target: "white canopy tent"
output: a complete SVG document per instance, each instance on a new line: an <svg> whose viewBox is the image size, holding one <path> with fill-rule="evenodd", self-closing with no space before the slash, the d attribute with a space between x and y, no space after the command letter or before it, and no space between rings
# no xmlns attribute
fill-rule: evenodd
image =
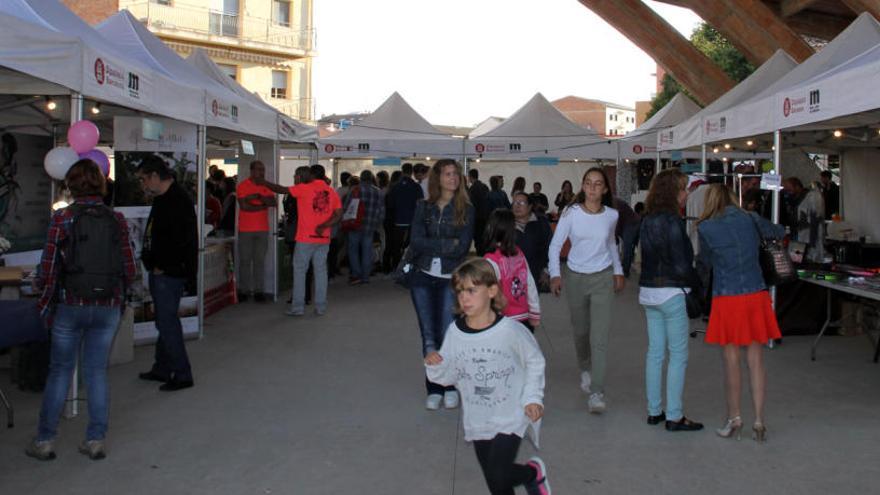
<svg viewBox="0 0 880 495"><path fill-rule="evenodd" d="M880 43L880 23L870 13L863 13L832 41L821 50L776 81L748 100L723 110L704 114L702 142L706 143L753 137L772 133L776 127L774 118L777 93L783 92L788 88L794 87L847 61ZM804 101L801 106L805 108L810 106Z"/></svg>
<svg viewBox="0 0 880 495"><path fill-rule="evenodd" d="M475 128L468 133L468 138L473 139L478 137L492 130L502 123L506 119L499 117L494 117L494 116L486 119L480 123L475 126Z"/></svg>
<svg viewBox="0 0 880 495"><path fill-rule="evenodd" d="M689 149L703 145L704 119L708 116L728 109L755 96L790 72L798 65L789 55L782 50L778 50L774 55L758 68L748 77L726 93L688 119L670 128L660 131L657 137L657 148L662 151Z"/></svg>
<svg viewBox="0 0 880 495"><path fill-rule="evenodd" d="M355 158L360 159L379 158L462 157L464 140L443 133L430 124L409 105L399 93L395 92L369 116L334 135L319 139L319 150L325 156L331 158Z"/></svg>
<svg viewBox="0 0 880 495"><path fill-rule="evenodd" d="M657 151L657 134L690 118L701 110L699 106L693 100L680 91L662 108L635 130L619 140L620 152L619 157L629 159L654 158Z"/></svg>

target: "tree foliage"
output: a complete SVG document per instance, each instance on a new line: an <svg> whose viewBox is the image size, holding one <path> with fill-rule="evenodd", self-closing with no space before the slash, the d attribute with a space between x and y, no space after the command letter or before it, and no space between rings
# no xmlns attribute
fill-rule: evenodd
<svg viewBox="0 0 880 495"><path fill-rule="evenodd" d="M732 79L736 82L740 82L749 76L756 69L735 47L714 28L706 23L701 23L693 32L690 39L693 45L717 65ZM671 76L666 73L661 83L662 89L651 101L651 108L648 113L647 118L651 117L664 106L680 91L688 92Z"/></svg>

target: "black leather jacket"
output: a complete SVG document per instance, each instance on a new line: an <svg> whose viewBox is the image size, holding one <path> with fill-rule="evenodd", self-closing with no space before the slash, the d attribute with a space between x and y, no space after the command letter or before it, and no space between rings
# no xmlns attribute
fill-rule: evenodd
<svg viewBox="0 0 880 495"><path fill-rule="evenodd" d="M689 287L693 289L700 289L700 283L693 265L694 257L692 245L685 229L684 220L676 214L663 212L649 215L643 218L640 231L641 265L640 286L656 288L665 287Z"/></svg>

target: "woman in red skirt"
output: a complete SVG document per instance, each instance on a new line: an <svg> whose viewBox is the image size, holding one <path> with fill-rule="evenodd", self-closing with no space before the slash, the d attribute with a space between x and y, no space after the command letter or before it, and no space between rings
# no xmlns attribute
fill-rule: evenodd
<svg viewBox="0 0 880 495"><path fill-rule="evenodd" d="M783 227L771 223L756 214L747 212L739 208L730 190L724 184L712 184L706 193L705 208L698 225L700 244L700 260L713 269L712 306L705 342L722 346L725 369L728 416L724 426L716 430L717 435L725 438L734 437L739 438L743 424L740 406L741 384L740 361L742 347L746 351L754 411L753 438L761 443L766 437L766 428L763 415L766 381L763 359L763 347L769 340L781 337L759 262L759 238L781 238L784 233Z"/></svg>

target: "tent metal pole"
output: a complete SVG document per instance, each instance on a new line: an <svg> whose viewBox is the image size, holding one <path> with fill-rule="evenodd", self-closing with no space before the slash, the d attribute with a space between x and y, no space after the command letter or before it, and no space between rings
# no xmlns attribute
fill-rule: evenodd
<svg viewBox="0 0 880 495"><path fill-rule="evenodd" d="M773 135L774 141L773 157L774 173L781 178L782 170L782 136L780 130L776 130ZM772 191L772 222L778 225L780 218L781 196L781 191L777 188ZM773 308L776 309L777 297L776 286L770 288L771 301ZM769 340L768 347L772 349L774 346L774 340Z"/></svg>
<svg viewBox="0 0 880 495"><path fill-rule="evenodd" d="M78 396L79 374L81 364L81 360L77 352L76 365L73 372L67 398L64 414L64 418L74 418L78 416ZM74 124L82 119L83 99L82 95L77 92L71 92L70 97L70 125Z"/></svg>
<svg viewBox="0 0 880 495"><path fill-rule="evenodd" d="M273 265L275 268L272 279L273 285L273 301L277 303L279 286L278 279L278 241L279 237L278 226L278 220L279 212L283 209L275 207L274 212L274 218L270 217L271 225L276 235L270 237L273 242L272 252L273 260ZM280 183L281 151L279 143L276 140L273 144L273 158L275 162L273 177L273 182L277 184ZM269 212L274 211L270 207Z"/></svg>
<svg viewBox="0 0 880 495"><path fill-rule="evenodd" d="M204 337L204 307L206 256L206 244L205 219L206 167L207 163L206 154L206 126L200 124L197 128L197 194L196 198L197 204L198 246L197 298L198 335L200 339Z"/></svg>
<svg viewBox="0 0 880 495"><path fill-rule="evenodd" d="M704 175L708 172L707 153L707 147L705 143L701 145L701 170Z"/></svg>
<svg viewBox="0 0 880 495"><path fill-rule="evenodd" d="M655 174L659 174L662 170L661 156L661 152L658 147L658 149L656 155L656 161Z"/></svg>

